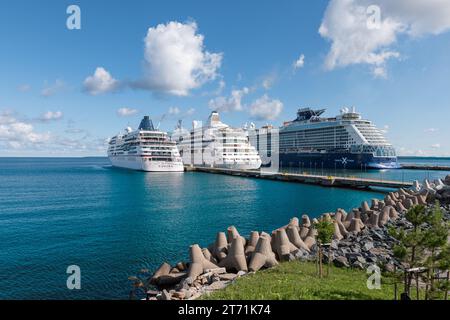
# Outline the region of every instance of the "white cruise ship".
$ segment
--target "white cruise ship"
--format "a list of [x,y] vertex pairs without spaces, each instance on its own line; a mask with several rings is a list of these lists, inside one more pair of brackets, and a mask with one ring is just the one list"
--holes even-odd
[[190,132],[182,128],[180,123],[178,127],[172,135],[173,140],[177,141],[178,146],[184,163],[198,166],[220,168],[253,170],[261,167],[261,159],[258,153],[254,147],[250,145],[246,131],[238,128],[233,128],[221,122],[217,111],[213,111],[209,117],[207,122],[203,127],[196,121],[193,122],[193,128]]
[[126,128],[125,133],[114,136],[109,140],[108,156],[113,166],[124,168],[152,172],[177,172],[184,171],[183,163],[175,142],[168,137],[167,133],[155,129],[152,122],[148,116],[144,116],[137,131],[130,128]]

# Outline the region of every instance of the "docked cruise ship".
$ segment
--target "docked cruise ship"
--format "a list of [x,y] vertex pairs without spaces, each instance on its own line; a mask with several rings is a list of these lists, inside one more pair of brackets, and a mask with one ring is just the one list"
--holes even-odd
[[326,109],[315,110],[308,108],[298,109],[297,119],[284,124],[279,130],[279,163],[283,167],[325,168],[344,169],[378,169],[399,168],[395,149],[386,139],[383,134],[371,121],[362,119],[361,115],[353,109],[343,108],[338,116],[330,118],[321,117]]
[[173,172],[184,171],[183,163],[175,142],[168,137],[167,133],[155,129],[152,122],[147,115],[142,120],[137,130],[133,130],[128,127],[123,134],[116,135],[109,140],[108,156],[113,166],[118,167],[137,170],[153,172]]
[[239,128],[233,128],[220,121],[219,112],[213,111],[209,117],[206,125],[200,125],[199,122],[194,121],[192,131],[183,130],[180,124],[173,134],[172,139],[176,141],[182,157],[185,164],[191,164],[197,166],[221,168],[253,170],[261,167],[261,159],[255,147],[250,144],[246,131]]

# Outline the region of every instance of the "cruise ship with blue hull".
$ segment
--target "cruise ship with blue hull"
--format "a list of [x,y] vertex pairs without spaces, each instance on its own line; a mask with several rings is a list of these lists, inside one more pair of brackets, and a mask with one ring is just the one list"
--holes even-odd
[[296,119],[286,123],[279,129],[279,161],[281,167],[302,167],[306,169],[319,169],[323,168],[364,170],[369,169],[395,169],[400,167],[397,158],[395,149],[386,139],[383,134],[371,121],[362,119],[361,115],[353,109],[343,108],[338,116],[330,118],[320,117],[326,109],[315,110],[308,108],[299,109]]

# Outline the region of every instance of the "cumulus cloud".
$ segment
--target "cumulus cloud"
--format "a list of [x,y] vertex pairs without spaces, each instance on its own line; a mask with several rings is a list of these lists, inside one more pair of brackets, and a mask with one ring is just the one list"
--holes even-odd
[[265,93],[263,96],[253,102],[250,106],[250,113],[255,119],[260,120],[274,120],[278,117],[281,112],[283,108],[283,104],[280,100],[272,99]]
[[215,79],[222,60],[222,53],[211,53],[205,49],[204,42],[204,36],[198,33],[197,23],[193,22],[183,23],[173,21],[166,24],[160,24],[155,27],[149,28],[146,36],[144,40],[145,44],[145,78],[134,84],[135,87],[179,96],[185,96],[189,94],[190,90],[201,87],[205,83]]
[[298,69],[303,68],[305,62],[305,58],[304,54],[301,54],[298,59],[294,61],[293,65],[293,69],[295,70]]
[[7,146],[12,148],[17,149],[22,147],[33,146],[47,142],[50,138],[50,133],[40,133],[36,132],[32,124],[26,122],[18,119],[12,114],[8,112],[0,112],[0,145]]
[[131,116],[136,114],[137,112],[138,114],[138,110],[136,109],[124,107],[123,108],[119,108],[117,111],[117,114],[122,117]]
[[41,92],[41,95],[45,97],[49,97],[54,95],[59,92],[65,87],[65,83],[62,80],[58,79],[52,84],[48,84],[47,82]]
[[274,72],[265,77],[262,82],[262,87],[267,90],[268,90],[273,86],[277,79],[277,74]]
[[89,76],[85,79],[83,84],[85,91],[92,95],[96,95],[114,91],[118,88],[119,82],[111,76],[109,72],[102,67],[97,67],[93,75]]
[[399,36],[403,35],[413,38],[429,34],[438,34],[450,29],[450,0],[433,0],[429,1],[417,0],[330,0],[319,29],[319,34],[331,42],[331,47],[325,62],[326,69],[331,70],[337,67],[343,67],[356,64],[365,64],[370,66],[374,77],[386,77],[386,63],[391,59],[399,58],[400,54],[394,47]]
[[243,96],[249,93],[249,90],[246,86],[242,89],[238,89],[232,90],[230,97],[221,96],[210,100],[208,104],[210,108],[214,110],[219,112],[240,111],[243,109],[242,100]]
[[46,122],[49,121],[55,120],[59,120],[63,118],[63,113],[60,111],[48,111],[46,112],[40,116],[39,120]]
[[440,130],[436,128],[428,128],[424,130],[424,132],[429,133],[434,133]]

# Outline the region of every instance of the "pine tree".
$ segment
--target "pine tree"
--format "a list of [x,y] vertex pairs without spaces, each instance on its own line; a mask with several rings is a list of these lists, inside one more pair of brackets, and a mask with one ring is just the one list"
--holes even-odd
[[[323,245],[331,242],[334,234],[334,225],[332,221],[328,221],[322,218],[320,221],[314,224],[314,226],[317,231],[317,241],[319,249],[319,275],[321,279],[323,276],[323,265],[322,261],[323,253]],[[330,261],[331,257],[330,251],[332,246],[330,246],[328,254],[328,258]]]

